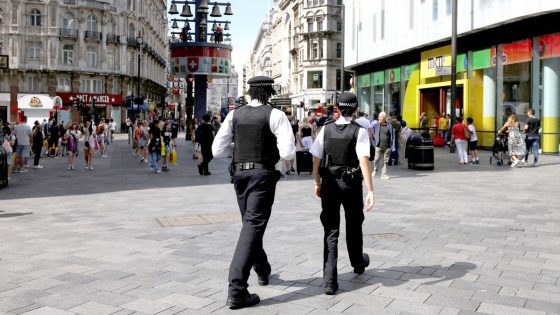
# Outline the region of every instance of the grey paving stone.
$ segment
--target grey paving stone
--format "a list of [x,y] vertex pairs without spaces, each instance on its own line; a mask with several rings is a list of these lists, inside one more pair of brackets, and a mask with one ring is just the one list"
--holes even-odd
[[480,306],[477,311],[478,311],[490,314],[501,315],[501,314],[506,315],[515,315],[519,314],[528,315],[546,315],[546,312],[530,310],[526,309],[503,305],[484,302],[482,302]]
[[395,300],[387,306],[387,309],[391,311],[399,311],[404,312],[411,311],[417,314],[423,314],[427,315],[432,314],[438,314],[442,309],[440,306],[431,305],[415,302],[403,300]]
[[535,310],[547,312],[549,314],[560,314],[560,301],[548,302],[540,300],[528,299],[524,307],[524,308],[532,310]]
[[122,309],[115,307],[95,302],[88,302],[83,304],[82,304],[69,309],[68,311],[80,314],[89,315],[106,315],[116,313]]
[[460,298],[447,295],[441,295],[433,294],[424,302],[427,304],[434,305],[444,307],[451,306],[460,310],[471,310],[475,311],[479,307],[480,303],[479,301]]
[[166,304],[158,302],[152,300],[142,299],[138,299],[122,305],[122,308],[144,313],[147,314],[156,314],[172,307],[173,305]]
[[54,307],[45,306],[25,313],[23,314],[30,315],[72,315],[76,313],[66,311],[61,309],[54,308]]

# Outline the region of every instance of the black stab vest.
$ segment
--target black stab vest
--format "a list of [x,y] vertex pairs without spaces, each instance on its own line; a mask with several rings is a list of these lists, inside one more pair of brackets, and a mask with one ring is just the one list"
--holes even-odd
[[[353,167],[351,168],[359,167],[359,160],[356,153],[356,146],[359,129],[362,127],[352,121],[350,124],[345,124],[337,125],[332,121],[324,125],[324,155],[322,161],[324,167],[335,166]],[[324,163],[328,163],[330,165],[325,165]]]
[[235,109],[233,116],[234,144],[234,163],[240,163],[251,162],[274,166],[280,159],[279,151],[277,147],[277,139],[270,129],[270,118],[273,108],[267,105],[263,105],[256,107],[246,105]]

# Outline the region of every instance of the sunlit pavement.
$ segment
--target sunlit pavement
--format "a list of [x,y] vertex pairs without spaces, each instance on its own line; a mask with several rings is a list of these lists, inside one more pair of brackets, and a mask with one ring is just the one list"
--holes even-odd
[[[343,232],[339,243],[339,293],[333,296],[324,295],[322,284],[322,227],[319,220],[320,204],[312,195],[313,183],[309,174],[287,176],[279,182],[272,216],[265,237],[265,246],[274,272],[269,286],[258,287],[254,273],[250,279],[250,291],[259,294],[262,301],[255,307],[234,312],[238,314],[435,314],[560,314],[560,157],[543,156],[538,167],[512,168],[488,164],[489,152],[483,152],[480,165],[458,165],[456,156],[443,149],[436,149],[436,171],[412,171],[403,166],[389,168],[390,180],[375,179],[376,204],[373,212],[367,214],[364,224],[364,246],[372,261],[364,274],[356,276],[349,265]],[[31,169],[25,174],[14,174],[8,188],[0,189],[0,314],[177,314],[233,313],[225,305],[229,264],[241,225],[234,194],[226,169],[228,161],[215,159],[210,165],[211,176],[198,176],[190,145],[181,134],[178,147],[179,160],[169,173],[154,174],[131,153],[125,136],[119,135],[107,158],[95,157],[94,170],[86,170],[82,151],[75,170],[68,172],[65,158],[40,160],[45,169]]]

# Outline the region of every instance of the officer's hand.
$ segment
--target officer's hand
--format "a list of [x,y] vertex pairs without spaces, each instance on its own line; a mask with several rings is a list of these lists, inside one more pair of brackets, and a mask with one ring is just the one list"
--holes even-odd
[[368,192],[368,193],[365,200],[365,204],[364,211],[369,212],[373,210],[373,206],[375,202],[375,198],[374,197],[373,192]]
[[315,194],[318,199],[321,199],[321,187],[319,185],[315,185]]

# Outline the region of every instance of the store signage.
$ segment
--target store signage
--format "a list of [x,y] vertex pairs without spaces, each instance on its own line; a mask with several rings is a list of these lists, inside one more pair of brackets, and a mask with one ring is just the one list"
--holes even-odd
[[380,71],[378,72],[374,72],[372,75],[372,81],[374,86],[379,85],[384,85],[385,81],[385,73],[384,71]]
[[[513,64],[531,61],[532,55],[532,41],[528,39],[514,43],[501,45],[502,55],[502,61],[501,59],[503,65]],[[496,48],[491,48],[491,62],[492,66],[496,66]]]
[[435,68],[436,75],[451,75],[451,67],[445,66],[439,66]]
[[[451,54],[451,46],[447,46],[441,47],[427,51],[421,53],[420,74],[422,78],[428,78],[451,74],[452,57]],[[466,54],[458,54],[456,61],[456,73],[464,72],[468,65],[468,62]]]
[[84,103],[88,104],[92,103],[95,97],[95,104],[106,105],[120,105],[123,103],[123,99],[121,95],[117,94],[107,94],[85,93],[66,93],[63,92],[55,94],[61,98],[64,104],[75,104],[79,100]]
[[388,83],[393,83],[400,82],[401,75],[401,71],[400,66],[399,68],[395,68],[387,70],[387,79]]
[[560,33],[556,33],[558,34],[553,34],[541,36],[538,41],[539,43],[539,53],[541,59],[545,59],[555,57],[560,57]]
[[403,76],[405,81],[409,81],[411,77],[413,72],[418,68],[418,64],[411,64],[413,65],[409,65],[405,66],[405,69],[404,76]]
[[358,77],[359,82],[359,86],[362,88],[371,86],[371,80],[370,82],[371,77],[370,74],[366,74],[368,75],[362,75]]

